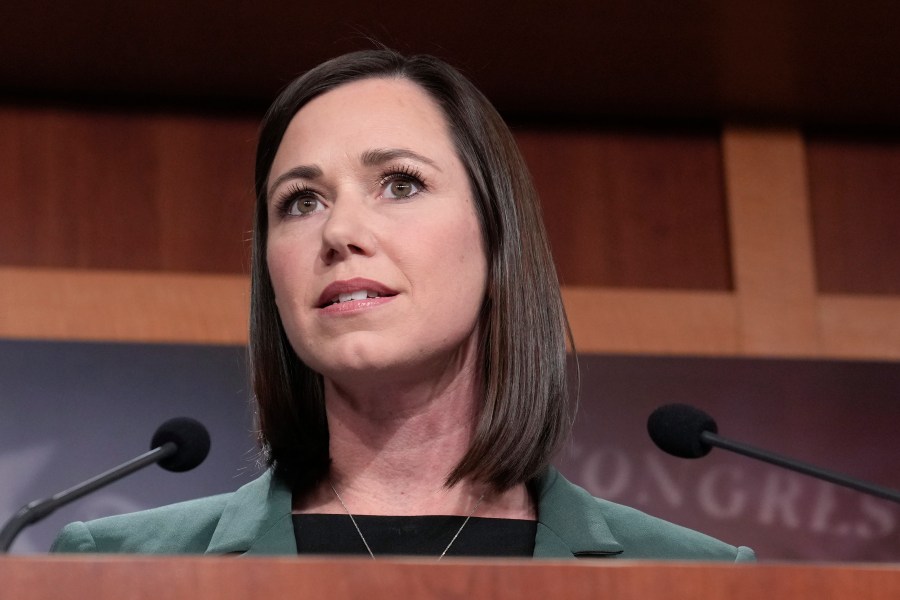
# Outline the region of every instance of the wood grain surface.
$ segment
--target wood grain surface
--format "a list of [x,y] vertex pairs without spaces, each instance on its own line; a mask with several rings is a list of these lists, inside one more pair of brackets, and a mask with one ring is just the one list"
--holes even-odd
[[59,597],[62,589],[68,597],[141,600],[214,598],[224,600],[243,598],[406,598],[484,598],[525,600],[609,598],[643,600],[695,600],[699,598],[727,598],[731,600],[757,600],[777,598],[820,600],[895,600],[900,594],[900,570],[890,567],[815,565],[729,565],[702,563],[664,563],[593,560],[572,562],[447,560],[439,564],[424,560],[314,559],[274,558],[269,559],[81,556],[77,557],[0,558],[0,576],[6,593],[19,600],[43,600]]
[[[900,360],[899,245],[893,242],[900,225],[895,189],[900,189],[897,143],[803,137],[798,131],[726,126],[722,133],[529,129],[516,132],[537,184],[579,352],[815,357]],[[256,123],[253,119],[194,115],[0,106],[0,158],[7,167],[0,170],[0,336],[15,338],[235,344],[246,343],[252,160]]]
[[20,266],[232,273],[248,272],[249,236],[253,203],[252,170],[256,123],[251,120],[194,116],[0,107],[0,162],[0,195],[5,215],[0,221],[0,264]]
[[900,295],[900,143],[896,140],[866,140],[818,136],[814,135],[806,139],[812,222],[815,238],[815,255],[819,290],[826,293]]
[[724,148],[734,270],[741,325],[741,347],[750,353],[811,354],[817,346],[815,309],[816,289],[808,210],[808,194],[804,177],[805,159],[802,138],[795,130],[772,131],[731,128],[724,133]]
[[732,288],[728,239],[728,229],[719,131],[668,133],[596,131],[531,131],[517,131],[517,140],[527,160],[542,201],[544,218],[563,285],[724,291]]
[[0,268],[0,330],[0,336],[10,338],[170,343],[245,344],[247,339],[249,304],[249,279],[241,276],[61,269]]

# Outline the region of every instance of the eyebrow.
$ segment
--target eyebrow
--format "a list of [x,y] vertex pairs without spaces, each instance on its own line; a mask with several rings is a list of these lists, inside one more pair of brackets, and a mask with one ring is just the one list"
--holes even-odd
[[362,163],[367,166],[377,166],[397,159],[404,158],[414,160],[428,165],[439,171],[442,171],[435,162],[428,158],[411,150],[403,148],[380,148],[365,151],[361,156]]
[[[401,148],[379,148],[367,150],[361,154],[361,160],[362,164],[369,167],[381,165],[394,160],[405,158],[426,164],[437,170],[442,171],[434,161],[409,149]],[[294,179],[301,179],[314,180],[323,176],[323,170],[318,165],[300,165],[290,169],[278,177],[269,188],[267,195],[271,196],[274,191],[286,181]]]

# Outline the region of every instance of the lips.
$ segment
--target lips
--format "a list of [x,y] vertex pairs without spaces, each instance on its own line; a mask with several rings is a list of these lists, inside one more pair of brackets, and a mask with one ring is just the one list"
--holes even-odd
[[391,297],[397,295],[396,291],[379,282],[363,278],[353,278],[355,279],[336,281],[330,284],[323,290],[318,299],[317,308],[325,308],[335,304],[364,299],[371,298]]

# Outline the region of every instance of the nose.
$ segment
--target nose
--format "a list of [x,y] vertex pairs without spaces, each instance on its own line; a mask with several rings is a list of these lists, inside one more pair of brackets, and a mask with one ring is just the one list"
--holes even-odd
[[374,237],[365,214],[365,203],[361,199],[353,198],[349,194],[335,200],[330,210],[322,231],[322,257],[326,264],[345,259],[353,255],[370,255],[374,249]]

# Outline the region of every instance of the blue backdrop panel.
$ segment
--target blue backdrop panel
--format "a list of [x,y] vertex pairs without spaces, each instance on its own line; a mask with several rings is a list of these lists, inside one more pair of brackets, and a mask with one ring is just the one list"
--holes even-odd
[[200,496],[229,491],[252,479],[258,472],[256,464],[258,456],[253,438],[244,348],[196,346],[0,341],[0,519],[4,520],[27,501],[51,495],[149,449],[151,436],[159,424],[172,416],[189,416],[200,420],[210,430],[212,445],[209,457],[199,468],[187,473],[170,473],[154,465],[58,511],[46,520],[24,531],[11,549],[15,552],[45,552],[58,530],[67,522],[146,508]]

